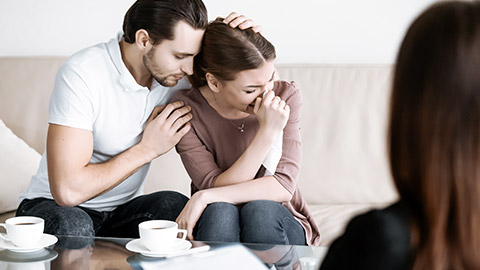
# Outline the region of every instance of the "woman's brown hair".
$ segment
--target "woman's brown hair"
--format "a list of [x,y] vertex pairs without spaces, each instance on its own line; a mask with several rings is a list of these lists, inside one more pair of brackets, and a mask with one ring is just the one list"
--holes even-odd
[[480,4],[477,0],[470,2],[442,2],[432,5],[416,19],[407,32],[397,57],[392,90],[389,132],[390,165],[393,177],[401,198],[408,205],[412,236],[413,269],[480,269]]
[[188,77],[194,87],[199,87],[206,84],[205,73],[211,73],[218,79],[222,81],[229,81],[234,80],[237,73],[246,70],[255,69],[259,67],[268,60],[274,60],[276,56],[274,46],[259,33],[256,33],[251,29],[242,30],[238,28],[233,28],[222,22],[223,18],[218,18],[207,26],[202,43],[202,50],[194,59],[194,74]]

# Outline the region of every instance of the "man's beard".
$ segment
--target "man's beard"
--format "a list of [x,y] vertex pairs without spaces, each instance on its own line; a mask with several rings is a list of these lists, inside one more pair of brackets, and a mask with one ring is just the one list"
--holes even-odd
[[154,66],[152,59],[153,57],[151,53],[153,51],[149,51],[143,58],[143,62],[145,67],[156,81],[161,85],[165,87],[172,87],[178,84],[178,80],[172,79],[174,80],[169,80],[168,77],[173,77],[173,75],[168,75],[165,77],[160,77],[154,74],[155,73],[151,70],[154,70]]
[[157,82],[161,85],[165,87],[172,87],[176,85],[177,85],[178,81],[176,80],[170,80],[166,79],[169,77],[164,77],[160,78],[155,76],[152,74],[152,75]]

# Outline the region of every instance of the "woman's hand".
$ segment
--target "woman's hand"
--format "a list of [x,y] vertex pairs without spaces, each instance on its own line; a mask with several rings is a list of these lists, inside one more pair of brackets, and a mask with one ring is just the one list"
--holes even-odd
[[255,115],[256,115],[260,125],[260,128],[264,128],[268,130],[277,131],[281,131],[285,126],[288,120],[290,112],[290,108],[285,102],[285,101],[280,99],[280,97],[276,96],[274,92],[270,90],[265,94],[263,98],[258,97],[255,102],[255,105],[253,111]]
[[193,230],[195,226],[202,214],[207,205],[207,203],[203,199],[203,191],[198,191],[193,195],[187,203],[184,208],[179,215],[176,220],[180,229],[187,229],[187,239],[194,240],[193,235]]

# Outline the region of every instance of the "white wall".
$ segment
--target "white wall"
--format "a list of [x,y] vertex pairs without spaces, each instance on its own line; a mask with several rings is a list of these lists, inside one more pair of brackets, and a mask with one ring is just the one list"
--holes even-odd
[[[419,12],[436,0],[258,0],[204,0],[211,20],[218,16],[225,16],[232,10],[246,15],[262,26],[264,35],[277,47],[277,63],[393,63],[399,44],[408,26]],[[0,56],[60,55],[67,56],[80,49],[112,38],[121,27],[124,14],[134,0],[0,0]]]

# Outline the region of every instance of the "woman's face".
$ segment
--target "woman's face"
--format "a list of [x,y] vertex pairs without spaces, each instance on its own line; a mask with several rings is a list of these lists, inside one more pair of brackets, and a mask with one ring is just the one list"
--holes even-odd
[[237,73],[236,78],[232,81],[223,81],[220,83],[218,96],[223,99],[223,103],[228,105],[231,109],[252,114],[253,108],[256,98],[260,96],[266,91],[273,89],[275,73],[274,61],[271,60],[266,62],[258,68],[244,71]]

